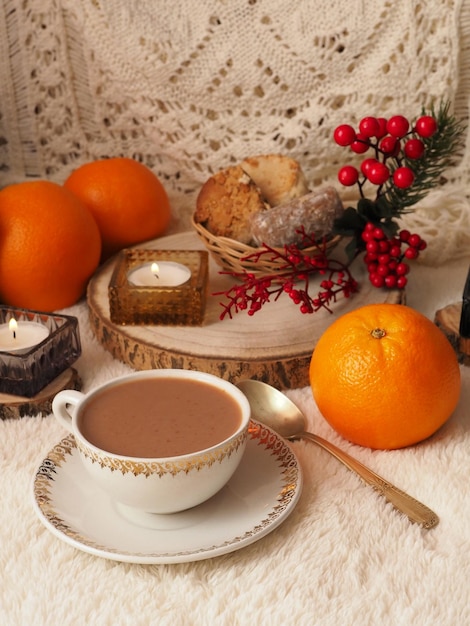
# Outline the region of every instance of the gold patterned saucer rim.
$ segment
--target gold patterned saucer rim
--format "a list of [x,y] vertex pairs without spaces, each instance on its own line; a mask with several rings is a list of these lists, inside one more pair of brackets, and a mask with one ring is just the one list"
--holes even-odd
[[239,467],[227,485],[206,503],[180,513],[167,515],[138,514],[134,517],[110,499],[108,495],[92,482],[81,463],[73,436],[69,435],[51,449],[34,474],[32,485],[33,507],[40,520],[56,537],[80,550],[96,556],[123,562],[150,564],[162,564],[192,562],[218,556],[238,550],[257,541],[271,532],[287,519],[294,509],[300,497],[303,482],[301,466],[290,444],[271,429],[253,420],[250,424],[247,448]]

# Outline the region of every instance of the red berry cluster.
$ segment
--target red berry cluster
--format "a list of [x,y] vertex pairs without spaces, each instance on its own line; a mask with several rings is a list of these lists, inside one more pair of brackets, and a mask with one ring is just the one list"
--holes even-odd
[[[344,297],[349,297],[350,294],[357,290],[357,282],[349,275],[346,276],[344,271],[333,269],[328,272],[328,278],[323,279],[320,283],[320,290],[316,296],[312,297],[309,293],[308,274],[300,272],[295,277],[295,282],[288,279],[284,285],[283,290],[300,309],[303,314],[313,313],[323,307],[328,308],[329,302],[336,300],[337,294],[343,292]],[[302,288],[298,286],[298,281],[303,281],[305,286]],[[327,270],[320,270],[320,274],[325,274]],[[315,268],[314,263],[310,267]]]
[[[370,282],[376,287],[382,287],[403,289],[407,283],[407,276],[410,268],[406,261],[416,259],[421,251],[426,248],[426,242],[417,234],[412,234],[407,230],[401,230],[396,237],[388,238],[382,228],[368,221],[362,233],[362,238],[366,245],[366,252],[364,259],[368,269]],[[406,249],[402,252],[402,245],[406,245]]]
[[[413,184],[415,177],[413,170],[409,165],[409,161],[419,159],[424,155],[425,145],[422,139],[431,137],[437,130],[437,123],[434,117],[426,115],[421,116],[410,130],[410,122],[403,115],[395,115],[388,119],[380,117],[365,117],[360,121],[358,133],[350,124],[339,125],[334,132],[334,138],[337,144],[344,147],[349,146],[353,153],[362,154],[373,148],[375,153],[374,157],[365,158],[360,167],[360,172],[355,166],[347,165],[341,168],[338,173],[338,178],[341,184],[348,186],[357,184],[361,187],[366,181],[379,186],[384,185],[390,178],[395,186],[404,190]],[[362,172],[363,178],[359,180]],[[405,159],[407,164],[402,164]]]
[[[246,311],[251,317],[268,302],[277,300],[284,292],[303,314],[311,314],[323,308],[331,312],[331,304],[337,301],[340,295],[347,298],[358,290],[358,284],[347,265],[338,260],[332,259],[327,256],[324,242],[317,244],[314,237],[301,232],[306,242],[315,247],[315,252],[310,255],[295,244],[286,245],[283,250],[272,248],[264,244],[258,251],[245,257],[255,262],[264,257],[272,261],[276,259],[283,261],[283,265],[272,274],[258,277],[253,272],[223,272],[237,278],[238,282],[226,291],[213,293],[213,295],[223,295],[228,299],[228,303],[221,303],[223,310],[219,318],[232,317],[235,312]],[[319,292],[315,294],[309,292],[313,286],[310,279],[313,275],[321,277]]]

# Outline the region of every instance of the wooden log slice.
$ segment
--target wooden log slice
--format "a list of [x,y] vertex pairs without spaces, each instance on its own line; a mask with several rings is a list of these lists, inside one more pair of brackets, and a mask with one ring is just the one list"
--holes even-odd
[[457,355],[459,362],[467,366],[470,366],[470,339],[461,338],[459,331],[462,308],[462,302],[450,304],[443,308],[436,311],[434,320],[436,324],[448,338],[454,349]]
[[[311,355],[317,340],[330,323],[343,313],[366,304],[376,302],[403,302],[403,291],[383,291],[372,287],[366,277],[362,261],[357,263],[353,276],[361,283],[361,290],[351,298],[340,298],[332,307],[333,313],[323,310],[304,316],[285,294],[278,301],[268,303],[252,317],[241,311],[231,319],[220,320],[222,297],[215,297],[213,293],[227,290],[236,280],[220,273],[220,268],[211,260],[210,265],[209,294],[203,326],[148,326],[116,325],[110,321],[108,286],[116,261],[115,257],[101,267],[89,283],[87,294],[91,326],[98,340],[115,358],[124,362],[136,370],[167,368],[179,368],[199,370],[217,375],[232,382],[245,378],[256,378],[283,389],[304,387],[309,383],[308,372]],[[154,249],[174,249],[185,250],[204,249],[196,233],[187,232],[148,242],[140,247]],[[312,293],[318,292],[318,284],[312,286]]]
[[51,413],[52,401],[55,395],[60,391],[64,389],[70,389],[79,390],[81,387],[81,380],[76,370],[72,368],[68,368],[55,379],[34,396],[30,398],[8,394],[0,393],[0,419],[16,419],[27,416],[47,415]]

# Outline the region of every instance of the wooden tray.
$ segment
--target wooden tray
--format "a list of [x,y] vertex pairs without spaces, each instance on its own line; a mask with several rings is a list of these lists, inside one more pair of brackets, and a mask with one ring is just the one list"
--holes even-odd
[[460,319],[462,312],[462,301],[450,304],[443,308],[436,311],[434,321],[438,327],[442,330],[449,340],[455,351],[459,362],[466,366],[470,366],[470,339],[460,337]]
[[0,419],[18,419],[26,416],[47,415],[51,413],[52,407],[52,401],[55,395],[60,391],[64,389],[71,389],[80,390],[81,386],[81,380],[77,372],[74,368],[68,368],[41,390],[37,395],[30,398],[8,394],[0,393]]
[[[276,302],[269,303],[252,317],[243,312],[222,321],[218,318],[222,310],[219,297],[211,296],[214,292],[226,290],[235,280],[220,274],[220,268],[210,260],[210,284],[204,326],[146,326],[116,325],[110,321],[108,293],[108,285],[116,261],[114,257],[101,267],[89,283],[87,295],[92,329],[100,343],[117,359],[137,370],[168,368],[196,369],[217,375],[233,382],[246,378],[257,378],[282,389],[303,387],[309,383],[308,370],[312,352],[320,335],[336,317],[354,308],[373,302],[402,302],[403,291],[383,291],[372,287],[366,277],[362,261],[357,264],[354,274],[361,284],[361,290],[350,299],[341,298],[333,307],[333,314],[323,310],[311,315],[303,315],[287,296],[283,296]],[[203,245],[193,231],[149,241],[138,247],[156,249],[203,249]]]

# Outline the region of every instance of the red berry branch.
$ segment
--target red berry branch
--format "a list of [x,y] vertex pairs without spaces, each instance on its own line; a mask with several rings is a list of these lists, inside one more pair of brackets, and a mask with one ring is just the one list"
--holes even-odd
[[[463,128],[449,112],[449,104],[441,104],[438,111],[423,112],[413,124],[403,115],[395,115],[387,119],[380,117],[366,117],[360,120],[357,131],[349,124],[339,125],[334,132],[334,140],[339,146],[348,147],[354,155],[368,154],[358,167],[351,165],[342,166],[338,173],[338,181],[345,186],[357,185],[360,197],[356,207],[348,207],[341,218],[335,221],[334,233],[353,237],[346,249],[351,260],[365,250],[364,260],[368,268],[370,282],[377,287],[402,288],[406,285],[405,275],[410,270],[406,260],[416,259],[426,245],[419,235],[404,230],[400,232],[397,218],[410,211],[412,206],[425,197],[429,190],[438,184],[444,171],[450,166],[461,143]],[[375,190],[375,199],[366,198],[366,189],[372,185]],[[408,246],[405,252],[401,252],[402,245]]]
[[[351,274],[348,266],[341,262],[327,257],[325,243],[320,244],[316,243],[314,237],[308,235],[300,228],[299,233],[303,236],[302,247],[295,244],[286,245],[282,251],[265,245],[256,252],[247,256],[246,260],[259,261],[262,257],[281,260],[278,270],[269,275],[257,276],[251,272],[220,272],[238,278],[241,282],[232,286],[228,291],[214,293],[213,295],[225,295],[228,303],[221,303],[223,308],[220,319],[224,319],[227,315],[231,318],[240,311],[246,311],[250,316],[257,312],[266,302],[275,301],[284,293],[297,305],[303,314],[313,313],[322,308],[331,311],[330,305],[335,302],[340,294],[344,297],[348,297],[358,289],[358,284]],[[310,292],[311,285],[310,280],[314,275],[323,277],[320,283],[320,290],[314,296]],[[314,253],[305,254],[303,247],[314,246]]]
[[[416,259],[421,251],[426,248],[426,242],[417,234],[412,234],[407,230],[401,230],[396,237],[388,238],[382,228],[368,221],[362,233],[362,238],[365,243],[366,252],[364,259],[368,269],[370,282],[376,287],[403,289],[407,283],[407,276],[411,266],[405,261]],[[406,245],[406,249],[402,251],[402,245]]]

